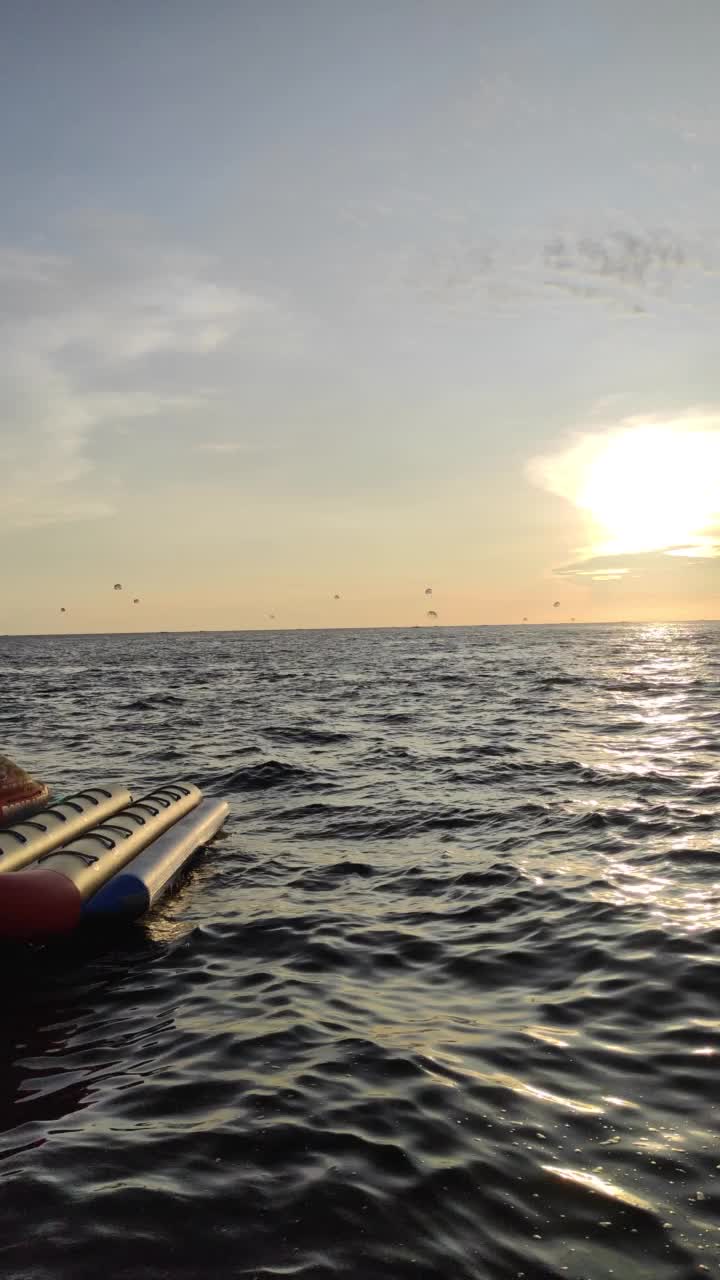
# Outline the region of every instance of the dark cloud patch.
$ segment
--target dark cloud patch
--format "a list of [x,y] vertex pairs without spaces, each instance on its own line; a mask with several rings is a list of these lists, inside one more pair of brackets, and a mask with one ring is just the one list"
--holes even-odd
[[606,303],[635,315],[645,314],[650,298],[670,297],[675,287],[696,277],[711,273],[713,269],[712,256],[706,247],[686,241],[669,231],[632,232],[618,229],[599,236],[557,235],[546,241],[542,249],[543,268],[547,274],[545,285],[575,298]]
[[618,228],[593,234],[567,233],[488,243],[459,238],[444,245],[408,251],[403,267],[404,284],[414,290],[424,303],[461,307],[478,303],[505,310],[509,304],[541,305],[551,295],[608,306],[629,316],[641,316],[652,310],[653,302],[670,299],[683,288],[700,284],[716,272],[717,251],[709,239],[689,239],[671,230],[632,231]]
[[[543,246],[544,261],[547,268],[559,272],[579,273],[604,280],[613,280],[627,286],[648,286],[660,276],[683,268],[692,260],[689,248],[670,233],[654,232],[643,235],[617,230],[601,238],[585,237],[574,238],[554,237]],[[697,261],[692,254],[693,264]]]

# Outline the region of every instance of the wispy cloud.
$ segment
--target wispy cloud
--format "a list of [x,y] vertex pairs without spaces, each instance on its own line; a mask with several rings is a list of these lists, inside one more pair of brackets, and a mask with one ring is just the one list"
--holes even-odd
[[104,477],[102,498],[90,486],[92,466],[87,450],[93,432],[110,425],[187,409],[191,403],[187,398],[162,396],[146,392],[104,393],[83,391],[47,360],[27,353],[10,371],[0,372],[0,414],[4,425],[0,436],[0,473],[3,478],[3,495],[0,501],[0,524],[19,528],[102,517],[112,513],[112,478]]
[[[0,317],[0,326],[10,329],[10,341],[21,348],[56,358],[66,353],[109,361],[131,361],[165,351],[206,353],[227,342],[236,333],[270,312],[270,303],[251,292],[243,292],[205,277],[190,259],[182,268],[174,262],[151,261],[125,279],[101,269],[89,275],[86,262],[67,260],[53,278],[33,276],[16,277],[26,286],[21,299],[8,299]],[[28,287],[42,283],[42,291]]]
[[218,279],[215,263],[195,255],[140,246],[104,243],[73,254],[39,254],[12,247],[0,250],[0,337],[4,357],[0,373],[0,464],[3,482],[0,524],[23,526],[99,518],[113,510],[113,478],[104,479],[102,499],[92,492],[92,438],[107,427],[194,410],[204,399],[196,395],[167,395],[153,386],[152,361],[170,355],[202,358],[235,341],[252,341],[256,328],[266,332],[285,322],[272,301]]

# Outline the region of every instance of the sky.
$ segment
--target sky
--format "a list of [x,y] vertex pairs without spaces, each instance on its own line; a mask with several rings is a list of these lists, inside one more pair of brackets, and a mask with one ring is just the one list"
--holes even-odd
[[546,0],[365,0],[159,0],[31,0],[5,8],[0,56],[0,532],[3,573],[0,633],[399,625],[454,624],[720,618],[720,82],[717,75],[720,10],[715,0]]

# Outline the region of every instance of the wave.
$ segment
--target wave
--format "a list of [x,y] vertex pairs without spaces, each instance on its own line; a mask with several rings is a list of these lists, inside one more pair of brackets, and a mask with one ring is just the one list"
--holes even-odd
[[716,1187],[717,993],[720,929],[718,841],[717,626],[494,629],[170,636],[0,639],[5,671],[35,670],[33,681],[6,681],[3,711],[17,759],[65,791],[99,780],[144,784],[181,773],[231,801],[232,817],[171,898],[132,930],[45,947],[7,949],[0,1109],[2,1271],[10,1280],[61,1275],[192,1279],[209,1274],[325,1280],[459,1280],[605,1276],[699,1277],[711,1273],[720,1199]]

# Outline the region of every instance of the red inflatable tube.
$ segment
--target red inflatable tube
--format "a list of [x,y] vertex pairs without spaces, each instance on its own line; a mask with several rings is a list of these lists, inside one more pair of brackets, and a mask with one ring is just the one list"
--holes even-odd
[[12,872],[0,877],[0,938],[19,940],[40,940],[54,935],[67,933],[74,929],[80,919],[82,900],[78,889],[70,879],[58,872],[40,869],[36,870]]

